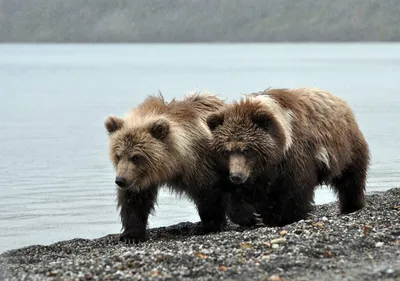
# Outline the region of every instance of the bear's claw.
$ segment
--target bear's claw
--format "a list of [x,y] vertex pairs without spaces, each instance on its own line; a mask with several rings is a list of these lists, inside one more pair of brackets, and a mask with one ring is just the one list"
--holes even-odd
[[130,232],[125,232],[121,234],[118,240],[127,244],[138,244],[141,242],[146,242],[147,240],[146,233]]
[[263,219],[261,215],[262,214],[254,213],[253,213],[255,222],[255,226],[265,226],[264,221],[263,223]]

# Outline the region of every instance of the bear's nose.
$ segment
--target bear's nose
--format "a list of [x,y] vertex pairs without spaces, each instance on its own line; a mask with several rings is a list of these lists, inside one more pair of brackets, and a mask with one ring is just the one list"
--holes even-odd
[[238,184],[243,183],[244,175],[245,174],[241,173],[235,172],[236,173],[231,173],[230,175],[230,179],[234,184]]
[[126,183],[126,179],[123,177],[117,176],[115,180],[115,183],[120,187],[125,187]]

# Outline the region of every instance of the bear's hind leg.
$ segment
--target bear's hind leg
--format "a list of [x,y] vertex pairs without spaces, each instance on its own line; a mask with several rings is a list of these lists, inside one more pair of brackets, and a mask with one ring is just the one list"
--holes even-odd
[[118,205],[120,208],[120,215],[122,224],[123,232],[120,236],[120,240],[129,244],[133,243],[137,244],[141,242],[147,241],[146,232],[148,217],[154,207],[158,191],[158,188],[154,186],[144,190],[138,191],[124,190],[118,189]]
[[363,208],[365,204],[365,191],[367,171],[367,164],[364,162],[358,162],[358,164],[353,164],[348,167],[343,171],[341,175],[337,177],[332,180],[332,185],[335,192],[338,196],[340,207],[340,211],[344,214],[353,212]]

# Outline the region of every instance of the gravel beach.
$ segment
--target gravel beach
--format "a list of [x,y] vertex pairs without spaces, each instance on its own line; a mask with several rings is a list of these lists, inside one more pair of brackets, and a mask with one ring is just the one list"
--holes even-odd
[[259,280],[272,281],[295,280],[400,280],[400,187],[380,194],[367,195],[367,205],[363,210],[347,215],[339,215],[336,203],[317,206],[309,219],[278,228],[263,227],[252,229],[244,229],[230,224],[225,232],[201,236],[190,236],[189,232],[194,223],[182,223],[168,227],[150,229],[149,242],[138,245],[129,246],[118,242],[118,234],[113,234],[95,240],[77,239],[59,242],[48,246],[32,246],[3,253],[0,257],[0,280],[193,280]]

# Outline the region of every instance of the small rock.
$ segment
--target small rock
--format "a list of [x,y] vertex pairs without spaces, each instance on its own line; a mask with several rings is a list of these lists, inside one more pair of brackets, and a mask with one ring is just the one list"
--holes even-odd
[[369,233],[373,228],[373,226],[369,225],[365,225],[363,231],[364,236],[367,236]]
[[312,226],[318,228],[323,228],[324,227],[324,223],[322,222],[314,222],[313,221]]
[[294,233],[297,234],[301,234],[303,231],[303,229],[298,228],[294,230]]
[[123,275],[123,272],[119,270],[118,270],[114,273],[117,275]]
[[272,275],[268,278],[268,281],[284,281],[285,279],[276,274]]
[[128,258],[132,256],[132,252],[129,251],[125,252],[120,256],[126,259],[127,258]]
[[51,271],[47,273],[48,278],[49,277],[52,277],[57,276],[57,272],[55,271]]
[[160,271],[156,270],[158,269],[153,269],[151,272],[151,276],[153,277],[161,275]]
[[201,259],[205,259],[209,256],[203,254],[200,252],[196,252],[196,256]]
[[286,238],[281,237],[279,238],[278,238],[271,240],[271,244],[281,244],[286,242]]
[[261,260],[266,260],[271,258],[269,257],[271,256],[267,255],[264,254],[261,258]]
[[272,244],[272,249],[278,249],[279,247],[279,245],[277,244]]
[[330,257],[329,258],[334,256],[334,255],[331,250],[327,250],[324,252],[324,256],[326,257]]
[[222,264],[219,268],[220,271],[225,271],[223,272],[227,271],[227,267],[223,265]]
[[382,247],[383,247],[384,243],[385,242],[377,242],[375,245],[375,247],[379,248]]
[[210,254],[210,251],[208,249],[204,249],[203,248],[202,253],[206,255]]
[[248,249],[252,248],[252,244],[248,242],[244,242],[240,244],[240,248],[243,249]]
[[393,274],[394,272],[395,271],[391,268],[390,268],[386,270],[386,273],[389,274]]
[[289,231],[283,230],[279,232],[281,233],[280,234],[281,236],[285,236],[288,232]]

